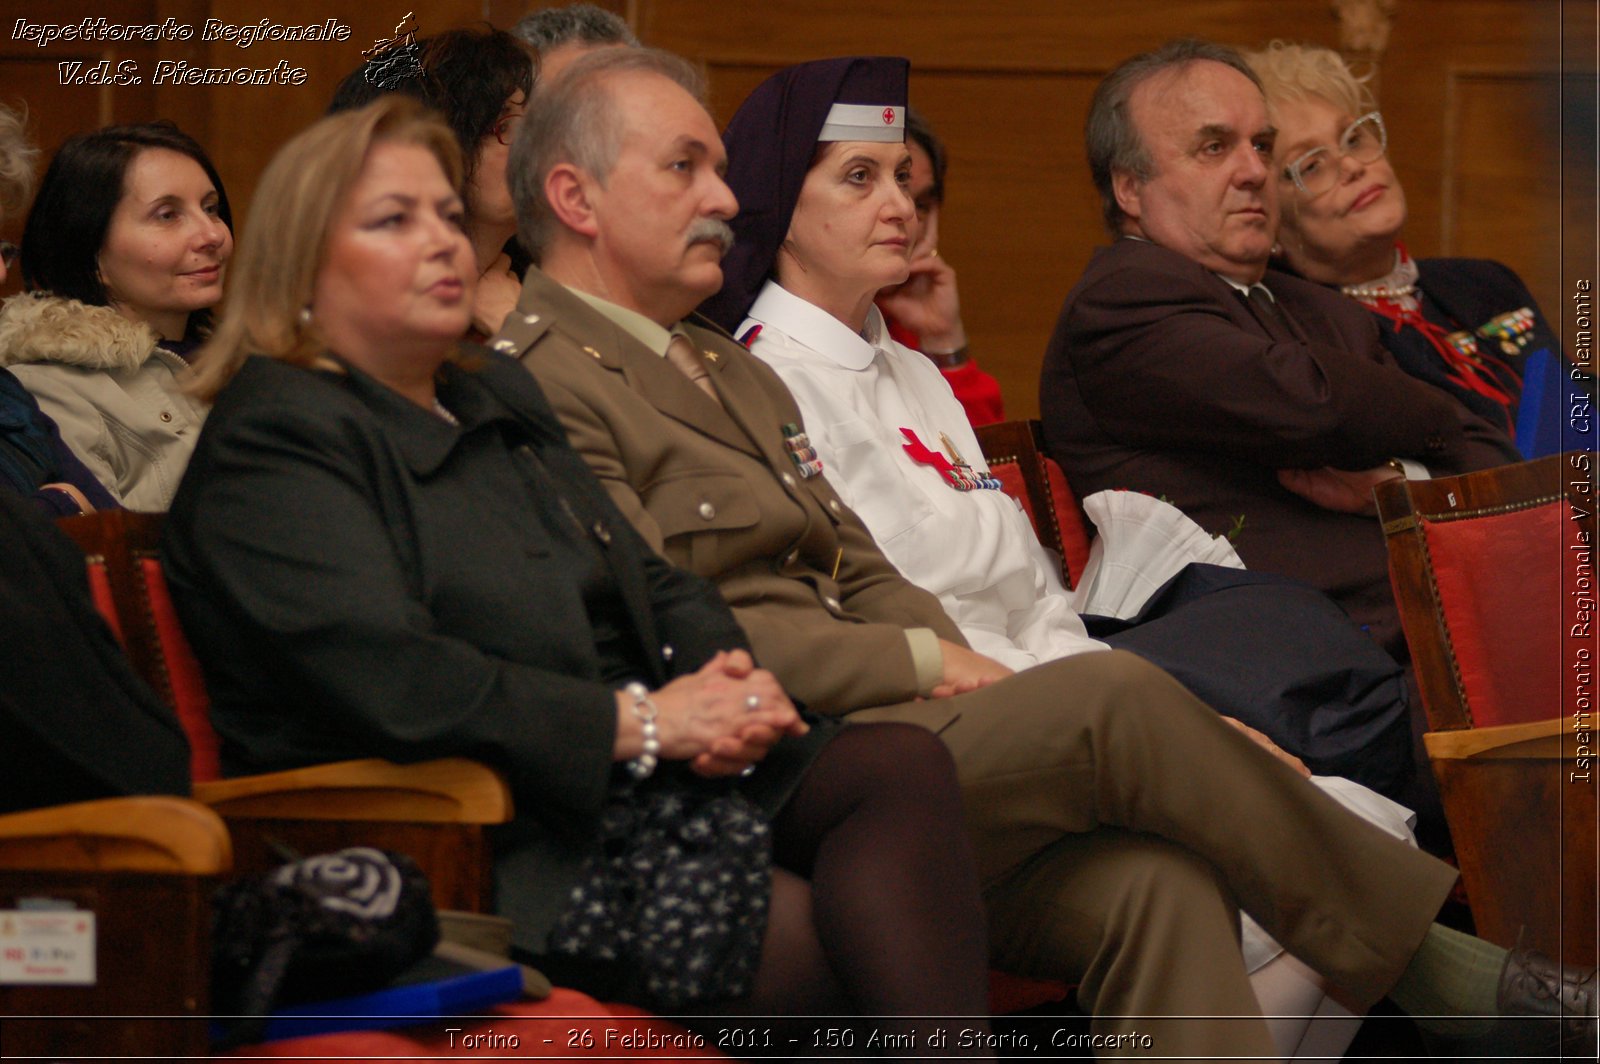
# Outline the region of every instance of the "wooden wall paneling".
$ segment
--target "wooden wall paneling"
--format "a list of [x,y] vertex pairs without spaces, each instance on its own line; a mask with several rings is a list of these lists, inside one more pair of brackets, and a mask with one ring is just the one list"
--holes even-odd
[[[157,115],[156,96],[149,79],[149,71],[171,46],[142,43],[56,40],[43,46],[27,36],[38,26],[66,25],[102,15],[114,21],[141,24],[158,23],[166,14],[161,3],[150,0],[103,5],[81,0],[65,0],[52,4],[31,0],[0,16],[0,103],[26,112],[28,137],[42,149],[40,168],[61,143],[75,133],[115,122],[144,121]],[[20,241],[25,216],[7,217],[0,227],[0,237]],[[13,270],[0,291],[2,297],[21,289],[20,270]],[[142,84],[130,83],[135,76],[142,76]],[[27,23],[19,33],[18,20]]]
[[1066,293],[1077,280],[1094,247],[1106,242],[1097,196],[1090,180],[1079,128],[1067,116],[1083,116],[1102,72],[1068,71],[1025,73],[925,70],[912,76],[912,99],[945,138],[951,154],[946,207],[941,216],[941,250],[958,272],[965,323],[981,365],[1000,381],[1009,417],[1035,417],[1039,362]]
[[[247,50],[221,40],[208,45],[206,65],[271,66],[282,60],[306,71],[305,83],[297,86],[230,86],[196,90],[210,108],[209,121],[221,134],[209,145],[235,204],[235,214],[241,225],[259,175],[278,147],[323,114],[338,82],[363,63],[361,51],[388,37],[408,11],[415,11],[419,38],[483,20],[483,0],[430,0],[426,4],[397,0],[368,5],[351,0],[273,0],[270,18],[283,24],[302,25],[337,18],[352,30],[346,42],[257,42]],[[210,0],[211,16],[233,24],[257,22],[264,16],[260,0]]]
[[715,0],[637,0],[639,32],[648,43],[694,57],[717,57],[778,65],[831,55],[906,54],[918,65],[1014,69],[1107,68],[1125,56],[1185,33],[1196,33],[1247,45],[1266,36],[1313,36],[1333,43],[1337,28],[1326,0],[1127,0],[1114,4],[1080,0],[1008,0],[979,4],[964,0],[773,0],[735,6]]
[[1523,275],[1541,306],[1548,310],[1559,300],[1559,249],[1561,242],[1560,156],[1555,132],[1559,116],[1555,101],[1560,88],[1561,4],[1553,0],[1400,0],[1383,66],[1380,102],[1391,132],[1390,159],[1407,195],[1409,215],[1404,237],[1415,256],[1459,255],[1500,259]]
[[[48,157],[68,135],[106,125],[169,118],[207,147],[227,185],[237,224],[242,225],[256,181],[277,146],[322,114],[337,82],[361,62],[360,50],[391,33],[396,22],[415,5],[406,0],[374,4],[343,0],[121,0],[23,0],[0,21],[0,101],[26,104],[30,113],[29,132]],[[164,40],[159,43],[55,42],[46,47],[13,37],[18,17],[35,23],[72,24],[100,16],[115,24],[159,24],[169,19],[194,31],[187,41]],[[348,42],[253,42],[248,48],[224,39],[204,41],[207,18],[233,25],[252,25],[266,18],[283,25],[320,24],[331,17],[352,28]],[[165,60],[199,67],[272,68],[281,61],[307,73],[303,84],[237,85],[187,84],[169,75],[157,86],[158,64]],[[421,15],[421,32],[434,32],[483,19],[486,0],[433,0]],[[106,59],[114,72],[125,62],[138,84],[62,85],[62,62],[82,61],[87,69]],[[9,240],[20,235],[21,219],[7,219],[3,232]],[[12,277],[3,294],[17,290],[20,278]]]
[[1554,307],[1559,301],[1561,263],[1562,167],[1556,136],[1563,79],[1571,92],[1581,79],[1576,75],[1565,79],[1557,72],[1452,70],[1446,90],[1446,170],[1439,200],[1440,249],[1443,254],[1500,259],[1519,273],[1542,306]]

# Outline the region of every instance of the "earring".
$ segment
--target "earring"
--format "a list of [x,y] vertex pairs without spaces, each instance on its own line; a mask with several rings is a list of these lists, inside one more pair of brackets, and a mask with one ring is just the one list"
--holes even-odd
[[309,328],[312,322],[312,311],[310,305],[305,305],[300,310],[298,314],[298,321],[301,328]]

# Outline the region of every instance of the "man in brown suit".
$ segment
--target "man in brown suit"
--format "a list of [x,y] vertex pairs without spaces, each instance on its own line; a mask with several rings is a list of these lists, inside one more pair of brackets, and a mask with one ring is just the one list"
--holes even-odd
[[[1116,243],[1097,252],[1065,303],[1042,365],[1040,399],[1047,449],[1063,467],[1080,499],[1103,489],[1131,489],[1165,497],[1212,534],[1227,534],[1249,568],[1296,577],[1326,593],[1402,664],[1410,660],[1389,582],[1386,552],[1371,493],[1375,482],[1408,473],[1456,473],[1520,460],[1509,438],[1447,395],[1401,370],[1381,345],[1372,314],[1340,293],[1267,267],[1278,219],[1277,182],[1269,170],[1276,139],[1255,74],[1231,48],[1182,39],[1121,64],[1100,86],[1091,105],[1087,136],[1091,166]],[[1449,853],[1447,829],[1421,736],[1427,724],[1414,694],[1411,720],[1416,771],[1401,801],[1418,812],[1417,838],[1432,852]]]
[[1275,137],[1256,77],[1233,50],[1199,41],[1181,41],[1123,64],[1101,84],[1091,108],[1087,149],[1115,244],[1098,251],[1063,307],[1042,368],[1040,398],[1047,448],[1065,469],[1079,498],[1104,489],[1130,488],[1166,497],[1211,533],[1228,534],[1248,567],[1301,578],[1330,596],[1402,663],[1409,660],[1388,579],[1385,546],[1372,503],[1372,483],[1400,474],[1388,462],[1413,459],[1435,473],[1456,473],[1520,460],[1509,438],[1440,391],[1400,370],[1381,345],[1372,314],[1336,291],[1267,267],[1277,222],[1276,178],[1269,172]]
[[1439,933],[1428,925],[1453,878],[1452,871],[1349,816],[1154,668],[1124,653],[1082,655],[1015,675],[969,650],[934,598],[902,579],[809,461],[796,405],[776,375],[718,330],[683,319],[720,284],[726,224],[738,207],[720,176],[724,152],[688,67],[663,53],[620,49],[584,58],[534,100],[510,159],[523,239],[541,263],[492,347],[522,360],[540,381],[578,449],[644,536],[672,561],[718,582],[762,661],[797,699],[816,711],[921,723],[940,734],[956,757],[989,901],[996,964],[1026,974],[1080,981],[1079,1002],[1096,1014],[1096,1033],[1130,1037],[1123,1047],[1217,1059],[1275,1052],[1238,958],[1236,903],[1361,1006],[1408,979]]

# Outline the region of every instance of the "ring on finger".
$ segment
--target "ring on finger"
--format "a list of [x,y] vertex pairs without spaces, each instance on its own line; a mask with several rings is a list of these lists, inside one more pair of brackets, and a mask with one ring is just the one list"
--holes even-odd
[[753,712],[759,709],[760,705],[760,697],[755,694],[751,694],[746,697],[745,702],[746,711]]

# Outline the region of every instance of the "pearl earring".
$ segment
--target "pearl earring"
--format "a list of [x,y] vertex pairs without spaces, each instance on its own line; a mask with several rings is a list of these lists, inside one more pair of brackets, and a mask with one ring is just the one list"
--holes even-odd
[[311,325],[312,319],[312,311],[310,305],[305,305],[300,310],[298,314],[298,319],[299,325],[303,328],[307,328]]

